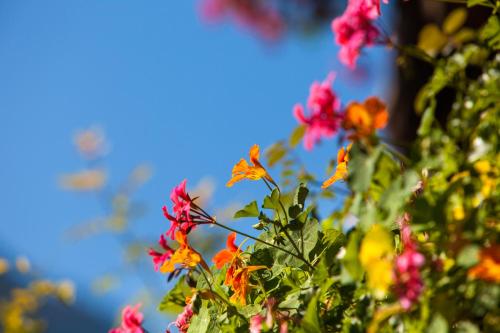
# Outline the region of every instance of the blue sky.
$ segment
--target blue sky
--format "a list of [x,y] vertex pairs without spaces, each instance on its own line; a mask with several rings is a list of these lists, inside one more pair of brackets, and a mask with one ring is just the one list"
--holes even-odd
[[[337,48],[328,27],[314,36],[291,36],[272,47],[229,24],[207,25],[200,20],[195,1],[79,0],[46,0],[0,1],[0,152],[2,159],[0,170],[2,220],[0,224],[0,253],[11,257],[20,254],[28,256],[41,273],[54,279],[69,278],[76,281],[82,305],[112,317],[131,293],[123,292],[97,297],[88,292],[91,279],[121,262],[120,248],[111,235],[102,235],[77,243],[69,243],[61,236],[69,227],[101,214],[101,209],[92,197],[64,192],[57,185],[58,174],[80,170],[83,165],[71,142],[74,131],[97,124],[105,130],[112,147],[107,163],[111,172],[111,184],[118,184],[137,163],[148,162],[154,167],[154,177],[136,196],[151,208],[147,215],[138,221],[135,230],[140,234],[155,237],[167,228],[161,212],[171,187],[186,177],[193,186],[204,176],[212,176],[218,181],[214,204],[223,205],[233,200],[248,202],[252,194],[263,193],[264,188],[246,182],[233,189],[223,187],[232,166],[241,157],[246,156],[251,145],[257,143],[264,147],[288,135],[296,124],[291,112],[293,104],[306,101],[310,82],[322,79],[332,70],[338,73],[334,88],[344,103],[386,92],[392,72],[388,64],[391,56],[383,47],[370,50],[360,61],[370,79],[356,79],[336,61]],[[322,171],[326,162],[337,150],[331,140],[312,153],[302,153],[307,162]],[[125,286],[130,290],[139,283],[131,277]]]

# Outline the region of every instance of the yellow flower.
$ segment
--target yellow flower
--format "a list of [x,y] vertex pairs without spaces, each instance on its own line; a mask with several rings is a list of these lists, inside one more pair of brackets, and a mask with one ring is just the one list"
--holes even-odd
[[0,276],[8,272],[9,268],[9,263],[6,259],[2,258],[0,258]]
[[104,171],[95,169],[96,170],[86,170],[71,174],[61,176],[60,181],[61,186],[66,189],[72,190],[87,191],[97,190],[103,187],[106,181],[106,175]]
[[375,223],[365,236],[361,244],[359,259],[363,267],[367,273],[368,286],[374,293],[376,297],[381,298],[386,294],[393,281],[392,272],[392,259],[394,252],[392,239],[390,234],[381,226]]
[[31,265],[29,260],[25,257],[19,257],[15,259],[17,260],[16,261],[15,263],[17,271],[24,274],[29,272],[31,268]]
[[254,145],[250,150],[250,161],[251,165],[243,158],[233,167],[231,179],[227,182],[226,186],[231,187],[235,183],[245,179],[255,180],[259,180],[263,178],[274,184],[274,181],[259,161],[259,145]]
[[338,152],[337,157],[337,166],[335,172],[331,177],[324,181],[321,187],[324,189],[328,187],[339,180],[345,180],[348,175],[348,169],[347,167],[349,159],[349,153],[353,144],[349,144],[346,150],[343,146]]
[[479,173],[479,177],[482,185],[480,193],[475,200],[475,205],[478,206],[481,201],[490,197],[493,191],[497,188],[498,178],[499,169],[494,165],[492,166],[490,162],[486,160],[481,160],[474,163],[474,169]]
[[175,269],[175,265],[178,264],[185,268],[193,268],[200,264],[205,270],[209,271],[208,265],[206,263],[203,259],[201,255],[190,246],[187,241],[187,235],[181,231],[177,231],[175,235],[175,240],[179,243],[179,247],[172,255],[169,260],[165,261],[160,268],[161,273],[173,272]]

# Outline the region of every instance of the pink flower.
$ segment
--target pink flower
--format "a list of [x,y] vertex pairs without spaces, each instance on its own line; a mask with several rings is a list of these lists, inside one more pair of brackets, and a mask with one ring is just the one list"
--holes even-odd
[[132,307],[128,305],[122,310],[122,321],[120,327],[115,328],[110,330],[109,333],[143,333],[145,332],[143,328],[142,329],[143,314],[137,310],[142,304],[137,304],[136,306]]
[[264,319],[264,318],[262,315],[258,314],[251,317],[250,322],[249,332],[252,333],[260,333],[262,329],[262,323]]
[[239,25],[254,31],[265,39],[274,40],[278,38],[282,35],[284,28],[284,22],[279,13],[273,8],[265,2],[250,0],[204,0],[201,4],[201,13],[203,17],[210,21],[215,21],[227,16],[232,17]]
[[[177,327],[180,333],[184,333],[188,331],[190,323],[190,321],[194,313],[193,314],[192,307],[192,303],[185,305],[183,312],[182,313],[178,315],[177,319],[169,325],[169,326],[173,325]],[[165,332],[170,333],[170,332],[169,328]]]
[[163,211],[166,218],[171,222],[171,226],[166,234],[172,238],[170,239],[175,239],[175,231],[178,230],[182,231],[183,233],[187,233],[197,225],[193,221],[191,213],[192,205],[192,200],[186,192],[186,186],[187,180],[183,180],[178,186],[174,187],[171,193],[170,198],[174,205],[173,208],[173,214],[175,215],[170,215],[166,206],[163,207]]
[[311,85],[309,98],[307,104],[310,111],[310,117],[305,117],[303,106],[299,104],[294,107],[294,116],[300,123],[306,126],[306,131],[304,137],[304,145],[307,150],[311,150],[315,144],[319,142],[322,137],[328,138],[333,136],[338,130],[342,116],[338,111],[340,104],[331,87],[334,79],[334,73],[330,73],[323,83],[315,82]]
[[395,260],[395,269],[394,273],[396,290],[401,306],[406,310],[410,309],[413,304],[417,301],[424,287],[420,272],[420,268],[424,265],[425,259],[423,255],[417,251],[417,245],[411,236],[411,229],[409,224],[411,217],[408,213],[405,213],[398,221],[400,229],[401,240],[403,244],[404,250]]
[[160,246],[166,251],[162,253],[157,251],[153,249],[149,249],[148,253],[152,258],[154,264],[154,268],[157,272],[160,266],[161,267],[165,261],[169,260],[172,255],[174,252],[174,250],[168,246],[167,242],[163,234],[162,234],[159,241],[157,242],[161,245]]
[[348,5],[343,15],[337,18],[332,21],[332,29],[336,37],[336,41],[341,47],[339,54],[339,60],[344,64],[352,69],[356,68],[356,62],[362,48],[366,46],[371,46],[375,44],[376,39],[379,35],[379,32],[372,21],[380,16],[380,0],[349,0]]
[[395,271],[396,291],[398,295],[401,306],[406,310],[410,309],[413,304],[417,301],[422,291],[424,286],[419,269],[424,265],[425,259],[423,255],[415,250],[413,247],[409,247],[401,254],[396,259]]

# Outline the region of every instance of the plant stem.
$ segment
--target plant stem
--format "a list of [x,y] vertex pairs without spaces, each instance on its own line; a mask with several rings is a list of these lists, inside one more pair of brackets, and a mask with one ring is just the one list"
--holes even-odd
[[403,162],[407,164],[410,162],[409,158],[392,147],[386,143],[384,142],[380,143],[391,153],[397,157]]
[[[282,228],[282,230],[289,241],[297,252],[299,256],[303,257],[303,251],[301,252],[298,247],[293,240],[290,235],[285,228]],[[280,206],[283,212],[285,218],[286,224],[287,226],[288,224],[288,218],[286,210],[281,200],[281,191],[277,184],[273,184],[275,185],[279,195],[278,200]],[[268,188],[272,191],[271,187],[266,180],[267,179],[263,179]],[[279,218],[279,212],[277,211]]]
[[[436,0],[434,1],[447,3],[462,4],[467,5],[468,2],[465,0]],[[475,4],[481,6],[490,8],[495,9],[495,7],[493,4],[487,2],[483,2]]]
[[249,238],[266,245],[275,248],[295,257],[296,258],[302,261],[307,264],[309,268],[314,269],[314,268],[306,259],[301,256],[294,253],[278,246],[255,237],[243,232],[237,230],[214,221],[214,224],[229,231],[234,232],[243,236]]

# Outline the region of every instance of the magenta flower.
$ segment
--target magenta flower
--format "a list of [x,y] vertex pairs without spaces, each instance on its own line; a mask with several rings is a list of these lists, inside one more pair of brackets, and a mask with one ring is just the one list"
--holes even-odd
[[170,239],[175,239],[175,231],[178,230],[182,231],[183,233],[187,233],[197,225],[193,221],[191,213],[192,205],[192,200],[189,196],[186,191],[186,186],[187,180],[183,180],[178,186],[174,187],[171,193],[170,197],[173,204],[173,215],[170,215],[166,206],[163,207],[163,211],[166,218],[171,222],[171,226],[166,234],[172,238]]
[[424,287],[420,272],[420,268],[425,264],[425,258],[421,253],[417,252],[415,248],[409,247],[401,254],[396,259],[395,272],[396,290],[401,306],[406,310],[410,309],[413,304],[417,301]]
[[167,242],[163,234],[162,234],[159,241],[158,242],[164,251],[165,252],[159,252],[153,249],[149,249],[148,253],[152,258],[154,265],[155,272],[156,271],[158,271],[165,261],[169,260],[172,255],[174,252],[174,250],[168,246]]
[[417,246],[411,236],[411,229],[409,224],[411,217],[407,212],[398,220],[398,222],[400,229],[401,240],[404,248],[403,252],[398,256],[396,257],[394,270],[395,288],[396,294],[398,295],[400,304],[405,310],[409,310],[413,304],[417,301],[424,287],[420,272],[420,268],[424,265],[425,259],[423,255],[417,251]]
[[356,63],[362,48],[368,46],[374,45],[376,40],[379,35],[377,28],[373,25],[373,21],[380,16],[380,0],[349,0],[348,5],[343,15],[337,18],[332,21],[332,29],[335,35],[336,43],[341,46],[339,53],[339,60],[348,67],[352,69],[356,68]]
[[326,79],[321,83],[315,81],[311,86],[307,106],[310,111],[309,117],[305,116],[303,106],[298,103],[294,108],[294,115],[298,122],[306,126],[306,131],[304,137],[304,146],[306,150],[311,150],[319,142],[322,137],[329,138],[333,136],[338,131],[342,117],[341,113],[338,111],[340,104],[338,99],[331,88],[334,78],[334,73],[330,73]]
[[264,1],[244,0],[203,0],[201,4],[201,13],[203,17],[209,21],[216,21],[226,17],[231,17],[238,25],[251,30],[259,35],[263,38],[269,40],[275,40],[282,36],[285,27],[285,23],[278,11],[270,5]]
[[136,306],[132,307],[128,305],[123,309],[122,314],[122,321],[120,327],[115,328],[110,330],[109,333],[143,333],[146,331],[142,328],[143,314],[137,310],[142,305],[138,303]]
[[[192,307],[192,303],[185,305],[183,312],[179,314],[176,320],[170,324],[169,325],[169,326],[173,325],[177,327],[180,333],[184,333],[188,331],[191,319],[194,313],[193,312]],[[170,333],[170,329],[166,329],[166,333]]]
[[258,314],[251,317],[250,322],[249,332],[252,333],[260,333],[262,329],[262,323],[264,319],[264,318],[262,315]]

